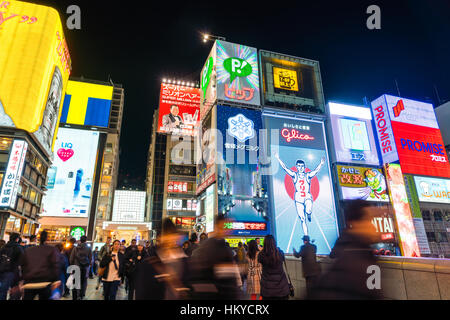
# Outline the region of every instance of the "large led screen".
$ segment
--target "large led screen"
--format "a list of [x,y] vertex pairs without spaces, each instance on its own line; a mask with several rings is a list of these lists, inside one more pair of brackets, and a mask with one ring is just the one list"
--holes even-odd
[[324,132],[324,127],[322,122],[265,116],[264,122],[267,129],[279,131],[278,139],[271,138],[270,144],[272,161],[272,168],[274,160],[279,163],[278,170],[274,169],[274,173],[269,176],[271,181],[271,189],[269,193],[273,204],[273,221],[275,225],[277,244],[284,252],[292,253],[294,248],[298,249],[303,244],[302,237],[308,234],[317,247],[317,254],[329,254],[338,237],[338,226],[334,201],[334,195]]
[[55,144],[54,157],[53,165],[49,168],[47,175],[48,180],[47,187],[48,190],[42,200],[42,211],[41,216],[74,217],[88,217],[90,208],[93,186],[99,136],[98,132],[86,130],[60,128],[57,137]]
[[114,203],[113,208],[112,221],[123,222],[144,222],[145,208],[146,192],[142,191],[116,190],[114,196]]
[[62,108],[62,102],[71,68],[71,61],[60,18],[58,12],[54,8],[18,1],[0,1],[0,122],[0,127],[11,127],[24,130],[32,134],[50,156],[53,147]]
[[256,235],[263,236],[267,234],[269,221],[267,206],[267,188],[264,184],[259,158],[260,152],[259,134],[262,127],[261,112],[252,110],[222,106],[218,105],[217,110],[217,128],[222,137],[221,150],[218,142],[217,182],[218,186],[218,212],[233,221],[225,225],[231,235]]
[[335,154],[337,162],[358,164],[363,165],[379,165],[378,153],[372,127],[372,117],[370,109],[362,107],[329,102],[328,107],[330,117]]
[[217,97],[220,100],[231,101],[246,104],[255,105],[260,106],[260,92],[259,75],[257,50],[254,48],[218,40],[216,41],[217,59],[216,65]]
[[197,126],[200,119],[200,90],[197,88],[162,83],[161,87],[159,109],[158,133],[169,133],[177,135],[188,135],[192,136],[194,133],[194,128]]

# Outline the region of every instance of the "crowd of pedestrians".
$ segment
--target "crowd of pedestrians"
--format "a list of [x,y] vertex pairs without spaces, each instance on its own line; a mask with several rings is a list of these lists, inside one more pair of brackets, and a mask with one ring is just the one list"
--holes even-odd
[[[216,221],[214,232],[201,234],[199,239],[195,233],[186,241],[170,219],[164,219],[162,226],[162,233],[154,242],[132,240],[130,245],[108,237],[103,247],[92,250],[84,235],[78,242],[73,238],[65,244],[47,245],[47,231],[41,231],[38,245],[36,237],[31,238],[28,246],[23,244],[18,234],[11,234],[8,243],[0,242],[0,300],[31,300],[37,297],[41,300],[58,299],[72,295],[73,300],[85,300],[88,278],[97,277],[95,290],[101,290],[104,300],[115,300],[119,287],[124,286],[128,300],[170,300],[181,299],[204,300],[236,300],[240,299],[263,300],[286,300],[295,295],[287,268],[283,251],[277,247],[275,239],[272,235],[267,235],[262,246],[259,238],[245,243],[239,242],[235,249],[224,240],[228,233],[224,227],[225,219],[221,216]],[[299,251],[294,249],[294,257],[301,259],[303,276],[306,282],[306,299],[377,299],[381,297],[381,291],[368,290],[366,283],[368,266],[376,264],[370,244],[376,240],[369,209],[363,201],[355,201],[347,214],[348,228],[343,231],[329,256],[336,261],[324,275],[316,258],[317,249],[308,236],[302,237],[303,243]]]

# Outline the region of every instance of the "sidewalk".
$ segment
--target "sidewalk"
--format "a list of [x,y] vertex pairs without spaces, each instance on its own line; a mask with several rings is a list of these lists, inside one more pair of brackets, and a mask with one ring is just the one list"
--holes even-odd
[[[103,288],[101,283],[98,290],[96,290],[97,282],[97,277],[94,277],[94,279],[88,279],[88,283],[85,298],[82,300],[104,300],[103,295]],[[128,297],[125,291],[125,283],[121,285],[120,285],[117,293],[116,300],[127,300]],[[72,296],[70,293],[70,295],[66,297],[62,297],[61,300],[72,300]]]

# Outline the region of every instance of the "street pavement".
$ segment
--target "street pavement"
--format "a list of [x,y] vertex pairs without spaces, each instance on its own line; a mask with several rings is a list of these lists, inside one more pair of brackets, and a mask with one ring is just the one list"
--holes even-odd
[[[88,279],[88,283],[85,298],[82,300],[104,300],[103,294],[103,288],[101,283],[98,290],[96,290],[96,289],[98,278],[94,276],[94,279]],[[120,285],[117,293],[116,300],[127,300],[128,296],[125,290],[125,283]],[[70,293],[70,295],[66,297],[62,297],[61,300],[72,300],[72,296]]]

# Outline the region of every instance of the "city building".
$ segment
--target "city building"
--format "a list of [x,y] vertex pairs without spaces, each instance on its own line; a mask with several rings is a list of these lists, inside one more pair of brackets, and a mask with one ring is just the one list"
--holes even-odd
[[117,183],[119,160],[119,143],[124,101],[124,91],[121,85],[111,82],[104,82],[79,78],[71,78],[67,88],[60,123],[60,131],[57,138],[58,143],[54,151],[55,162],[48,174],[48,190],[43,202],[40,222],[42,228],[48,230],[50,241],[61,241],[76,236],[86,235],[90,241],[102,242],[104,236],[103,222],[111,219],[113,197]]
[[[11,232],[18,232],[24,239],[35,234],[39,228],[38,220],[47,183],[46,177],[53,160],[53,152],[64,96],[71,70],[71,60],[64,34],[61,20],[57,11],[49,7],[22,2],[2,2],[2,9],[12,13],[11,17],[2,23],[0,38],[2,45],[0,52],[0,121],[0,239],[8,239]],[[19,18],[25,12],[33,12],[33,18],[27,23],[19,23]],[[21,81],[16,81],[20,77]]]
[[161,221],[165,218],[171,218],[179,230],[189,235],[196,223],[197,202],[195,195],[195,183],[196,167],[194,159],[194,129],[199,117],[199,104],[200,98],[199,89],[192,83],[186,84],[180,81],[167,80],[162,82],[159,107],[154,114],[151,140],[148,157],[146,184],[147,200],[147,215],[153,224],[154,236],[161,233]]

